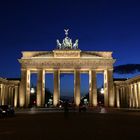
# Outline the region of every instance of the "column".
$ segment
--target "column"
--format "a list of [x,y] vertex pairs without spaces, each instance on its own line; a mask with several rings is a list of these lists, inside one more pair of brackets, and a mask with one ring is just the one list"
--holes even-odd
[[80,102],[80,70],[76,69],[74,75],[74,102],[77,107],[79,106]]
[[129,107],[132,108],[132,94],[131,89],[131,85],[129,85]]
[[136,107],[136,103],[135,94],[135,88],[134,84],[132,84],[132,88],[133,100],[133,107],[135,108]]
[[3,87],[2,89],[3,85],[1,83],[0,85],[0,105],[2,105],[2,97]]
[[127,85],[126,90],[126,96],[127,108],[129,107],[129,85]]
[[44,108],[45,104],[45,70],[42,70],[42,105]]
[[17,107],[18,99],[18,86],[15,86],[14,101],[14,107],[16,108]]
[[120,106],[120,101],[119,92],[119,88],[120,87],[116,86],[116,105],[118,109]]
[[124,85],[124,96],[125,100],[124,98],[124,104],[126,108],[127,106],[127,85]]
[[94,70],[90,70],[89,73],[89,102],[90,106],[97,106],[97,92],[96,79],[96,71]]
[[126,103],[125,98],[126,100],[125,95],[125,87],[123,85],[122,90],[122,97],[123,107],[125,107],[125,101]]
[[139,101],[140,97],[139,92],[139,87],[138,83],[139,82],[135,83],[136,87],[136,91],[137,95],[135,96],[137,96],[137,100],[138,106],[137,106],[139,109],[140,105],[140,99]]
[[9,105],[11,105],[11,97],[12,91],[12,87],[10,85],[9,90]]
[[114,107],[114,102],[115,104],[114,100],[114,96],[113,83],[113,70],[105,70],[104,73],[104,105],[107,106]]
[[30,70],[21,70],[21,78],[20,87],[19,102],[20,107],[28,107],[30,99]]
[[9,84],[8,91],[8,105],[12,104],[11,103],[10,97],[11,93],[11,86]]
[[56,106],[59,104],[60,96],[60,74],[59,70],[54,70],[54,88],[53,101],[53,105]]
[[131,106],[133,109],[134,105],[133,94],[133,85],[131,83],[130,87],[131,97]]
[[123,105],[122,92],[122,87],[120,87],[120,107],[124,106]]
[[4,101],[5,105],[9,104],[7,103],[8,93],[8,86],[6,84],[5,88],[5,92]]
[[37,107],[44,107],[45,103],[45,70],[42,70],[42,69],[38,71],[38,75],[37,86]]
[[132,83],[131,85],[131,89],[132,101],[132,107],[135,107],[135,103],[134,96],[134,88]]
[[137,84],[135,82],[134,87],[134,92],[135,102],[136,106],[134,107],[138,108],[138,102],[137,89]]
[[129,85],[127,83],[125,90],[126,88],[126,106],[128,109],[129,105]]
[[4,101],[5,89],[5,85],[2,85],[2,92],[1,96],[2,100],[2,105],[4,105]]
[[139,109],[140,107],[140,82],[138,82],[137,85],[138,97],[139,105]]
[[14,91],[14,87],[12,87],[11,90],[11,105],[13,106],[14,105],[13,101]]
[[5,85],[4,94],[4,105],[7,105],[7,100],[6,102],[7,94],[7,85]]

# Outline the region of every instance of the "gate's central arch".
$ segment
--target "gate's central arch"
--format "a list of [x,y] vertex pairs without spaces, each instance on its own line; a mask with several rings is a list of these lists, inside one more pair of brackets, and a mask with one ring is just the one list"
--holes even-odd
[[28,107],[30,99],[30,74],[35,72],[38,76],[37,85],[37,106],[39,107],[44,106],[45,102],[45,73],[49,72],[53,73],[54,77],[54,85],[53,104],[55,107],[58,103],[59,105],[60,91],[60,73],[66,73],[73,72],[74,74],[74,101],[77,107],[79,105],[80,101],[80,73],[83,72],[88,72],[89,74],[89,102],[91,106],[96,106],[97,104],[97,98],[96,77],[96,73],[104,73],[104,100],[105,106],[114,106],[114,102],[113,81],[113,65],[115,61],[112,57],[112,52],[108,52],[86,51],[81,51],[78,47],[78,40],[76,40],[74,44],[72,44],[72,40],[68,37],[68,30],[65,30],[66,34],[66,36],[64,39],[62,43],[60,43],[58,39],[57,42],[57,46],[58,48],[52,51],[34,51],[22,52],[22,58],[18,60],[21,64],[21,79],[19,99],[20,103],[20,107]]

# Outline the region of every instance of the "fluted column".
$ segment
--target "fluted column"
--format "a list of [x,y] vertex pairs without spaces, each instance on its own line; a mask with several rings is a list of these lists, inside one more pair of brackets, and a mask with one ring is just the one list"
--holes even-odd
[[21,78],[20,87],[19,102],[20,107],[28,107],[30,98],[30,70],[21,70]]
[[120,101],[119,92],[119,88],[120,87],[116,86],[116,105],[119,109],[120,105]]
[[94,70],[90,70],[89,73],[89,104],[92,106],[97,106],[97,92],[96,79],[96,71]]
[[11,105],[11,99],[12,95],[11,97],[12,91],[12,87],[10,85],[9,90],[9,105]]
[[44,108],[45,104],[45,70],[42,70],[42,105]]
[[133,86],[134,85],[130,84],[130,88],[131,96],[131,106],[133,109],[135,102],[134,104],[133,92]]
[[43,107],[45,103],[45,70],[42,70],[42,69],[38,71],[38,75],[37,86],[37,106],[39,107]]
[[120,106],[121,108],[123,103],[122,96],[122,88],[121,86],[119,92],[120,90]]
[[31,79],[30,74],[31,76],[30,70],[27,70],[27,77],[26,90],[26,97],[25,95],[26,99],[26,102],[25,100],[26,106],[27,107],[28,107],[30,103],[30,77]]
[[129,107],[129,85],[126,85],[126,107]]
[[17,107],[18,99],[18,86],[15,86],[14,101],[14,107],[16,108]]
[[14,87],[12,87],[11,90],[11,104],[13,107],[14,103],[13,99],[14,97]]
[[131,89],[131,85],[129,83],[129,106],[131,109],[133,105],[132,100],[132,94]]
[[4,85],[0,84],[0,105],[2,105],[2,98],[3,86]]
[[5,89],[4,100],[4,104],[7,105],[7,94],[8,90],[7,85],[5,85]]
[[4,104],[7,105],[8,92],[8,86],[6,84],[5,89],[4,100]]
[[74,75],[74,102],[76,106],[79,106],[80,102],[80,70],[76,69]]
[[54,70],[54,88],[53,101],[53,105],[56,106],[59,104],[60,96],[60,74],[59,70]]
[[135,107],[135,103],[134,92],[134,88],[133,84],[131,84],[131,88],[132,100],[132,107]]
[[114,89],[113,84],[113,70],[105,70],[104,73],[104,105],[107,106],[114,107],[114,102],[115,104],[114,99],[114,92],[113,87]]
[[2,85],[2,105],[4,105],[4,101],[5,91],[5,85]]
[[139,107],[140,109],[140,82],[136,83],[139,85],[137,85],[138,95]]
[[139,83],[137,81],[136,85],[136,88],[137,96],[138,108],[140,107],[140,102],[139,98],[140,100],[139,89]]
[[135,94],[135,88],[134,84],[132,84],[132,88],[133,98],[133,107],[135,108],[136,107],[136,103]]
[[123,106],[124,108],[126,105],[126,97],[125,86],[123,86],[122,89],[122,94]]
[[[27,74],[26,70],[21,70],[21,77],[20,88],[19,101],[19,105],[20,107],[24,107],[25,105],[25,101],[26,87],[27,78]],[[10,86],[9,89],[10,91]]]
[[138,102],[137,89],[137,84],[135,82],[134,87],[134,92],[135,102],[136,106],[134,107],[138,108]]
[[10,85],[8,88],[8,104],[10,105],[11,100],[10,99],[11,87]]

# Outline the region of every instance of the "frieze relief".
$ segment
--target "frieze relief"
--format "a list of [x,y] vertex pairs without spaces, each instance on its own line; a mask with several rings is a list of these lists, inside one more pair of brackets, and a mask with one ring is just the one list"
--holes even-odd
[[22,64],[22,68],[109,68],[107,67],[112,68],[113,66],[113,60],[109,60],[105,61],[106,60],[101,61],[101,60],[97,61],[93,60],[95,61],[87,60],[70,60],[72,61],[68,60],[67,61],[65,60],[59,61],[57,60],[53,61],[55,60],[43,61],[45,62],[41,61],[43,62],[39,61],[30,61],[26,60],[28,61],[23,61]]
[[66,53],[68,52],[58,52],[60,53],[56,53],[55,52],[54,57],[68,57],[66,58],[71,57],[80,57],[80,54],[78,53],[72,52]]
[[82,51],[78,50],[55,50],[53,52],[54,54],[54,58],[80,58],[80,52]]

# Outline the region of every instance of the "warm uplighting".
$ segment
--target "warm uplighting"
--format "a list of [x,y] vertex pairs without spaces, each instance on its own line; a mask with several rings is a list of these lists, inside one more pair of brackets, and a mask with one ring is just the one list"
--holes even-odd
[[79,106],[80,102],[80,95],[76,95],[75,100],[76,107],[77,106]]
[[97,98],[93,98],[93,106],[97,106]]

